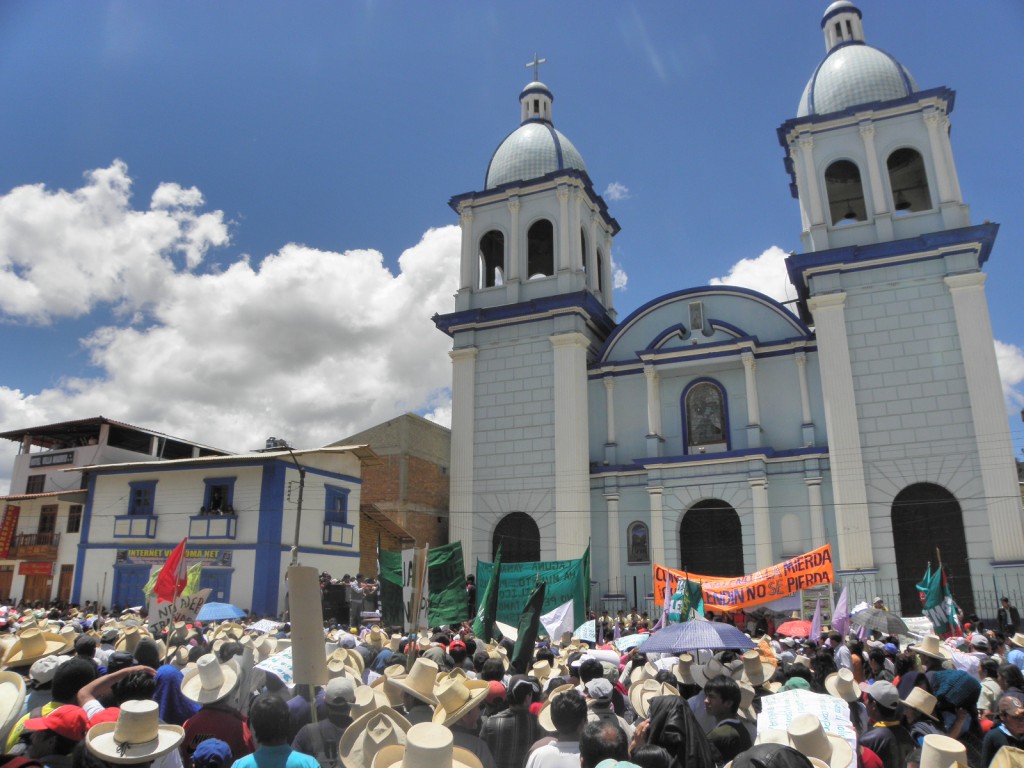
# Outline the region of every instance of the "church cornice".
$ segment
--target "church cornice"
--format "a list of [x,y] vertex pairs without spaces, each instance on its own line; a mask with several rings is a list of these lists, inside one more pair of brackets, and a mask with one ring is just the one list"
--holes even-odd
[[592,465],[590,475],[592,479],[606,478],[612,476],[626,476],[681,467],[715,466],[744,464],[753,461],[763,461],[768,465],[812,459],[816,460],[827,459],[829,455],[829,449],[825,446],[779,450],[764,447],[732,450],[713,454],[700,454],[663,457],[648,457],[638,458],[629,464],[617,465]]
[[438,329],[451,336],[458,332],[510,326],[565,315],[579,315],[603,338],[614,329],[615,323],[601,303],[590,292],[582,291],[568,294],[540,298],[524,302],[487,308],[477,308],[443,315],[435,314],[432,319]]

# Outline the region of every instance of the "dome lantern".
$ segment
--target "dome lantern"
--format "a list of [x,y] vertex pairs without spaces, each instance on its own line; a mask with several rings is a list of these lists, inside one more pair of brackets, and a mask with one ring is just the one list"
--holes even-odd
[[830,52],[839,45],[851,42],[864,42],[864,38],[861,11],[848,0],[838,0],[829,6],[824,15],[821,24],[825,37],[826,51]]

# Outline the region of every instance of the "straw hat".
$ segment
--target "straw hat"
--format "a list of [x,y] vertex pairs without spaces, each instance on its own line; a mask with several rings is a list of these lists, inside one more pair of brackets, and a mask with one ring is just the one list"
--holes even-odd
[[221,664],[214,654],[205,654],[198,659],[194,668],[186,669],[181,685],[182,694],[192,701],[202,704],[208,704],[220,701],[230,695],[238,681],[238,674],[233,667]]
[[913,645],[909,645],[908,649],[913,651],[921,655],[940,660],[952,659],[952,655],[948,648],[944,646],[936,635],[926,635],[919,644]]
[[810,658],[802,654],[798,654],[795,659],[793,663],[803,666],[807,669],[811,668]]
[[187,646],[179,645],[169,651],[167,662],[179,669],[184,669],[188,662],[188,657],[189,649]]
[[141,626],[132,626],[126,628],[115,644],[115,651],[125,651],[133,653],[138,643],[142,638],[151,636]]
[[533,677],[537,679],[542,684],[552,675],[552,667],[549,661],[545,660],[536,662],[533,664],[531,669]]
[[966,745],[950,737],[937,734],[930,734],[925,736],[922,744],[921,757],[919,764],[920,768],[951,768],[959,764],[967,766]]
[[706,685],[707,681],[720,675],[724,675],[738,681],[742,679],[744,671],[743,661],[737,659],[727,664],[722,663],[719,658],[712,658],[705,665],[695,664],[691,666],[691,674],[695,684],[702,688]]
[[738,710],[738,714],[740,718],[756,723],[757,718],[757,714],[753,708],[753,704],[755,697],[755,692],[754,687],[747,682],[742,680],[738,682],[741,696]]
[[937,701],[936,697],[919,687],[914,687],[906,699],[901,699],[902,703],[934,721],[938,721],[938,719],[934,714]]
[[390,636],[388,648],[394,653],[398,653],[400,644],[404,636],[400,634],[393,634]]
[[355,719],[345,731],[338,744],[339,759],[345,768],[369,768],[374,758],[380,749],[387,746],[400,746],[406,743],[405,733],[412,727],[408,720],[391,707],[381,706],[367,712]]
[[44,657],[59,653],[67,649],[65,640],[56,636],[38,629],[32,628],[19,633],[16,640],[10,647],[3,661],[3,666],[7,668],[21,667],[30,665],[37,660]]
[[548,695],[538,714],[538,723],[544,730],[550,733],[555,733],[557,730],[551,718],[550,707],[551,703],[559,696],[569,690],[575,689],[572,684],[565,684],[552,690]]
[[405,693],[435,707],[438,703],[433,691],[434,682],[439,669],[436,663],[423,657],[418,656],[408,674],[398,676],[391,678],[390,682]]
[[658,674],[659,670],[657,666],[652,662],[648,662],[642,666],[634,667],[629,676],[630,683],[630,687],[643,681],[649,679],[653,679]]
[[13,724],[19,719],[26,695],[26,688],[24,679],[18,673],[10,671],[1,671],[0,676],[0,738],[5,738]]
[[677,680],[682,683],[688,685],[696,685],[691,669],[694,660],[692,655],[688,653],[683,653],[678,658],[677,665],[672,669]]
[[438,723],[447,727],[457,722],[476,707],[482,704],[489,692],[489,682],[482,680],[470,680],[457,675],[447,677],[436,687],[434,692],[438,703],[432,719],[434,723]]
[[211,634],[211,638],[215,639],[219,638],[239,640],[244,635],[245,631],[244,627],[237,622],[223,622],[216,627]]
[[116,722],[104,722],[94,725],[86,735],[86,745],[90,752],[109,763],[125,764],[150,762],[176,748],[184,738],[184,731],[180,726],[160,724],[158,718],[158,704],[151,700],[129,700],[122,704]]
[[452,732],[446,727],[433,723],[421,723],[411,727],[406,734],[406,744],[383,747],[377,754],[372,763],[372,768],[426,768],[484,768],[478,757],[467,749],[455,746]]
[[629,699],[630,703],[641,719],[647,718],[650,700],[655,697],[672,695],[679,696],[679,691],[673,686],[659,682],[653,679],[647,679],[629,688]]
[[851,670],[844,668],[827,676],[824,683],[829,694],[835,697],[842,699],[847,702],[853,702],[860,699],[862,692],[857,683]]
[[363,672],[365,663],[363,657],[358,652],[353,649],[347,649],[339,648],[332,652],[327,658],[327,665],[328,671],[332,677],[340,675],[347,669],[355,674],[356,677],[361,677]]
[[370,685],[370,687],[382,693],[386,698],[389,705],[396,708],[402,706],[402,693],[400,689],[394,685],[393,678],[406,674],[403,666],[399,664],[395,664],[385,668],[384,674],[374,680]]
[[365,636],[364,641],[368,646],[375,648],[379,650],[383,648],[385,641],[385,634],[378,625],[373,625]]
[[[745,652],[741,658],[743,666],[743,678],[754,687],[767,686],[776,669],[776,664],[762,659],[757,650],[752,649]],[[776,689],[781,686],[775,686]]]
[[278,644],[277,639],[266,635],[262,635],[255,638],[252,642],[255,663],[260,663],[276,653]]
[[832,768],[847,768],[855,759],[853,749],[846,740],[839,736],[825,732],[819,719],[810,713],[796,715],[790,722],[787,731],[790,745],[805,756],[818,758],[826,763]]
[[376,688],[366,685],[357,685],[355,689],[355,699],[350,708],[350,717],[355,720],[379,707],[388,707],[391,703],[381,687]]
[[1019,647],[1024,648],[1024,633],[1016,633],[1008,639],[1008,642],[1013,645]]

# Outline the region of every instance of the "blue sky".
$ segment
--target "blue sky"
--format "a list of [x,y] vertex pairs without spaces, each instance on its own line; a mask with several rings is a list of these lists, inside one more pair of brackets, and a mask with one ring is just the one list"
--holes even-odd
[[[256,447],[272,434],[304,447],[325,443],[409,409],[446,420],[449,343],[428,318],[451,308],[459,243],[450,196],[481,188],[490,154],[519,121],[518,92],[533,74],[524,66],[536,52],[547,59],[540,76],[555,94],[554,123],[577,146],[622,228],[612,251],[624,285],[615,296],[620,318],[660,293],[726,278],[784,296],[780,253],[799,249],[799,212],[790,194],[774,129],[794,114],[803,86],[825,51],[819,21],[827,2],[764,3],[592,2],[445,3],[37,2],[0,4],[0,342],[6,354],[0,381],[0,429],[100,414],[233,450]],[[1021,407],[1024,335],[1015,313],[1024,270],[1020,81],[1024,71],[1024,5],[1015,0],[904,2],[861,1],[867,41],[897,56],[923,88],[946,85],[957,91],[952,137],[961,186],[974,220],[1000,222],[1000,235],[989,266],[988,294],[1009,409]],[[4,486],[14,446],[0,446],[0,491]],[[1010,425],[1018,450],[1024,443],[1024,424],[1014,417]]]

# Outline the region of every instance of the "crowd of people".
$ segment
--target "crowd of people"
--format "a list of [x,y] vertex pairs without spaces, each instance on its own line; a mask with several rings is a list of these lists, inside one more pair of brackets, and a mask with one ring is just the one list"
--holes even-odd
[[[832,630],[816,640],[768,635],[750,637],[748,650],[690,650],[669,654],[643,654],[643,643],[621,653],[614,644],[588,643],[570,635],[538,642],[528,668],[514,669],[511,641],[483,642],[466,625],[438,628],[417,639],[376,625],[325,628],[323,656],[329,680],[322,686],[295,685],[281,664],[291,643],[288,624],[258,630],[235,623],[177,622],[154,637],[139,615],[101,616],[72,609],[62,612],[8,612],[0,622],[0,731],[7,765],[71,768],[156,764],[161,768],[598,768],[636,766],[640,768],[789,767],[938,768],[1024,765],[1024,636],[995,631],[942,641],[934,635],[902,647],[897,637],[847,638]],[[780,711],[770,697],[802,691],[828,697],[843,715],[838,725],[799,709],[770,727],[765,716]]]

